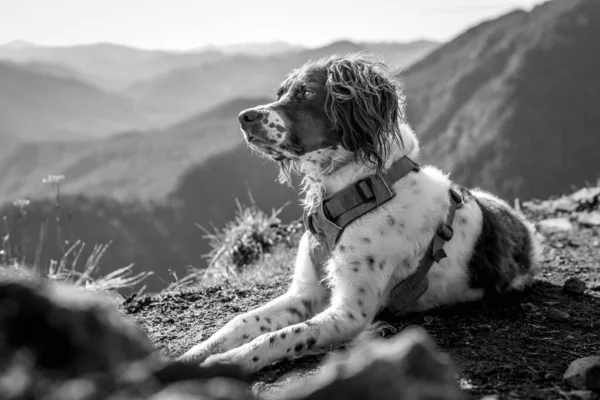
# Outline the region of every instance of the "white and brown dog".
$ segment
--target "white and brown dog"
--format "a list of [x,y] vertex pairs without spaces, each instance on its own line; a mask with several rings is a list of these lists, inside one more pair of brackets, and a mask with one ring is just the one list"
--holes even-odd
[[[276,361],[336,346],[353,339],[370,326],[377,313],[388,304],[392,289],[412,274],[428,249],[439,223],[445,219],[450,207],[449,190],[452,184],[447,176],[434,167],[427,166],[405,176],[393,184],[395,197],[352,222],[345,229],[323,265],[324,275],[320,276],[318,266],[313,265],[311,253],[316,243],[310,232],[306,232],[300,241],[292,283],[287,293],[254,310],[237,316],[216,333],[181,356],[182,361],[238,363],[248,371],[256,371]],[[387,169],[397,160],[405,156],[416,159],[419,149],[417,139],[404,118],[404,100],[399,83],[387,71],[385,65],[371,56],[355,54],[310,62],[292,72],[280,86],[275,102],[243,111],[239,117],[243,133],[249,146],[278,162],[281,167],[280,180],[289,181],[291,172],[303,174],[304,206],[309,213],[317,210],[325,196],[337,192],[366,177]],[[431,267],[428,274],[429,287],[405,312],[421,311],[444,305],[479,300],[487,293],[498,293],[525,288],[532,280],[538,266],[538,246],[532,225],[506,203],[488,193],[460,188],[464,205],[455,212],[453,237],[444,247],[447,257]]]

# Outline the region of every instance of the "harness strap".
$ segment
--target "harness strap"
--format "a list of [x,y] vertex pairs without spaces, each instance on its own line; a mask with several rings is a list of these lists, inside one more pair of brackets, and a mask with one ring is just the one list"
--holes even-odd
[[[342,190],[324,198],[317,212],[304,214],[304,225],[317,240],[318,245],[312,247],[310,256],[318,278],[322,280],[324,263],[331,253],[345,227],[355,220],[393,198],[396,194],[392,188],[394,183],[409,173],[419,171],[420,166],[409,158],[405,156],[394,162],[386,172],[374,174],[359,181]],[[446,220],[440,224],[424,256],[415,272],[391,290],[388,306],[392,312],[400,312],[419,298],[428,289],[428,282],[427,275],[434,262],[439,262],[447,256],[443,248],[444,243],[452,238],[453,234],[452,224],[456,210],[463,205],[462,196],[453,188],[449,189],[450,205]]]
[[390,294],[388,302],[388,308],[394,313],[399,313],[415,302],[428,288],[429,281],[427,275],[434,262],[439,262],[448,256],[442,246],[453,237],[452,223],[457,209],[463,207],[463,202],[459,193],[452,187],[449,192],[450,198],[450,205],[446,221],[441,222],[424,256],[421,260],[415,272],[393,288]]
[[[327,197],[323,200],[323,209],[327,217],[332,220],[338,225],[344,226],[356,218],[356,215],[360,216],[390,199],[394,194],[392,187],[394,183],[412,171],[417,171],[420,169],[419,165],[407,157],[403,157],[392,164],[388,170],[383,173],[374,175],[361,180],[338,192],[331,196]],[[361,210],[368,208],[370,209],[364,212]]]
[[330,254],[344,229],[351,222],[395,197],[395,193],[392,188],[394,183],[409,173],[420,169],[419,165],[405,156],[393,163],[387,171],[369,176],[335,193],[324,198],[317,212],[304,214],[304,222],[306,227],[315,237],[326,254]]

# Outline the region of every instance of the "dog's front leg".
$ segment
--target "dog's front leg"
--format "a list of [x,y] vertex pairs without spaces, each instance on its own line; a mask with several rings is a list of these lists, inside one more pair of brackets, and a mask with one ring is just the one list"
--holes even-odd
[[[332,296],[330,306],[321,313],[306,321],[282,329],[278,331],[262,335],[251,342],[225,353],[213,356],[206,360],[206,364],[219,363],[234,363],[240,365],[248,372],[253,372],[282,359],[297,357],[310,352],[320,351],[343,344],[357,336],[374,318],[379,307],[385,282],[389,279],[388,271],[379,270],[379,266],[370,257],[366,257],[360,266],[358,261],[339,266],[332,261],[329,266],[332,270]],[[371,272],[371,267],[378,268],[378,273]]]
[[259,336],[308,319],[323,309],[326,298],[326,290],[320,283],[315,273],[308,255],[308,239],[306,234],[300,242],[298,254],[296,261],[294,279],[290,288],[287,293],[256,309],[235,317],[223,327],[206,340],[196,345],[190,349],[178,359],[182,361],[200,363],[213,354],[223,353],[249,342]]

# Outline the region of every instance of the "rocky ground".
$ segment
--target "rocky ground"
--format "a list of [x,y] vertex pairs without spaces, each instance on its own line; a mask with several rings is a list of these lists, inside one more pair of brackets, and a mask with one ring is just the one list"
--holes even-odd
[[[562,377],[571,362],[579,358],[600,354],[600,189],[584,189],[572,195],[542,202],[530,202],[522,205],[522,211],[536,223],[544,238],[544,259],[542,269],[534,286],[520,295],[486,300],[478,303],[452,307],[399,319],[383,312],[379,317],[394,328],[387,332],[388,337],[410,325],[418,325],[426,329],[441,349],[449,354],[459,370],[458,378],[461,386],[472,399],[494,394],[509,398],[581,398],[591,393],[572,392],[573,388]],[[166,356],[176,356],[198,341],[205,339],[236,314],[260,305],[284,291],[288,284],[292,251],[273,254],[262,265],[266,268],[282,264],[281,272],[271,275],[266,283],[245,284],[240,282],[211,287],[201,290],[166,293],[129,300],[125,303],[125,311],[139,321],[152,340]],[[321,357],[309,357],[275,364],[253,377],[253,391],[267,397],[301,376],[314,374]]]

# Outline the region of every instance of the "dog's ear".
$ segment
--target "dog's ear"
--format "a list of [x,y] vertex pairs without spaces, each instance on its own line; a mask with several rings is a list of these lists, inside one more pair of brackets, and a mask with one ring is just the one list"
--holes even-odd
[[326,111],[328,116],[335,124],[339,139],[344,148],[354,153],[358,159],[364,162],[370,162],[381,168],[391,143],[395,141],[402,145],[399,126],[404,116],[404,100],[399,82],[390,77],[383,63],[371,56],[359,55],[331,59],[328,68]]

